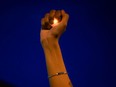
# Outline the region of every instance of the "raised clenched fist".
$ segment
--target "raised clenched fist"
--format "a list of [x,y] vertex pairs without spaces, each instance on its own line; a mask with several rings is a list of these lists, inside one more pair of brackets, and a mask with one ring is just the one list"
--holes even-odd
[[47,39],[48,38],[54,38],[58,39],[61,35],[66,29],[67,24],[69,17],[69,15],[63,10],[51,10],[50,13],[45,14],[45,17],[41,19],[41,24],[42,28],[41,26],[40,38],[41,42]]

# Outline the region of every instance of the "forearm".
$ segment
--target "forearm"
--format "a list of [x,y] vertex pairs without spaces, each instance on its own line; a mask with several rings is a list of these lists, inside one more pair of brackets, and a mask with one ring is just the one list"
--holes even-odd
[[[52,75],[53,75],[58,72],[67,72],[65,66],[62,56],[61,50],[59,44],[57,40],[52,41],[54,40],[52,39],[53,40],[49,40],[45,41],[47,42],[47,44],[43,45],[43,47],[45,55],[46,62],[48,74],[49,76]],[[69,78],[68,75],[69,74],[65,74],[61,75],[55,76],[51,78],[49,78],[50,86],[53,87],[72,87],[70,83],[71,83]]]

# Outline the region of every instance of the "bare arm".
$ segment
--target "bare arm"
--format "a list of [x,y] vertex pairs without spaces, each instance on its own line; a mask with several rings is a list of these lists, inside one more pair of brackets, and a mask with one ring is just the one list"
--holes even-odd
[[[43,20],[42,18],[42,25],[44,25],[48,22],[49,22],[48,20],[52,14],[52,18],[53,17],[59,18],[57,17],[62,16],[63,18],[59,20],[61,22],[58,25],[54,26],[52,26],[52,28],[47,27],[47,29],[41,30],[40,38],[41,36],[41,41],[45,56],[47,69],[48,73],[48,76],[51,76],[57,73],[58,72],[67,72],[66,69],[63,59],[60,47],[58,41],[61,35],[65,30],[67,24],[68,18],[68,14],[67,14],[63,11],[58,11],[52,10],[49,15],[48,13]],[[72,87],[72,85],[70,80],[68,74],[64,74],[60,75],[54,76],[50,78],[49,77],[50,87]],[[45,25],[44,27],[46,27]]]

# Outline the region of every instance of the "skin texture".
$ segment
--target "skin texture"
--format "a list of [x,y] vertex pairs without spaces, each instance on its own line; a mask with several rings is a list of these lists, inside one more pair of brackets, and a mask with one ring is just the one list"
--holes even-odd
[[[58,72],[67,72],[66,69],[63,59],[60,47],[58,42],[60,38],[64,31],[66,31],[67,21],[68,23],[69,15],[63,10],[51,10],[49,13],[45,14],[44,18],[41,19],[41,24],[42,28],[40,32],[40,41],[42,45],[45,56],[47,69],[49,77],[50,76],[56,74]],[[49,78],[50,86],[51,87],[72,87],[71,82],[69,78],[68,74],[65,74],[61,75],[55,76],[51,78]],[[57,25],[54,25],[53,23],[53,19],[55,18],[59,21]]]

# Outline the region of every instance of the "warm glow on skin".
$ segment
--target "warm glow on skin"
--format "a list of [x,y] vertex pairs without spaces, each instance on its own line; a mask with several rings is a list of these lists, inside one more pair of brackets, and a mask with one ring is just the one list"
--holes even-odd
[[53,25],[51,26],[56,26],[58,23],[58,19],[54,18],[53,23]]
[[53,23],[54,21],[54,24],[58,23],[58,21],[55,17]]

